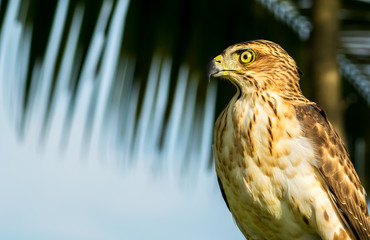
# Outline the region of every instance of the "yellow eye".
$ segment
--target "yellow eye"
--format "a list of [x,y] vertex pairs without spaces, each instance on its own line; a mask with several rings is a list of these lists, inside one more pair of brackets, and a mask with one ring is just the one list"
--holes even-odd
[[240,62],[244,64],[252,63],[255,59],[255,55],[253,51],[251,50],[248,50],[244,51],[244,52],[240,54]]

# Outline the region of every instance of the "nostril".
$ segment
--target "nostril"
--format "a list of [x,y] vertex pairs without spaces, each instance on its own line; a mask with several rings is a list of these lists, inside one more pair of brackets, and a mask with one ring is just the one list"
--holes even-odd
[[220,63],[221,63],[221,55],[219,55],[215,57],[214,60],[215,62]]

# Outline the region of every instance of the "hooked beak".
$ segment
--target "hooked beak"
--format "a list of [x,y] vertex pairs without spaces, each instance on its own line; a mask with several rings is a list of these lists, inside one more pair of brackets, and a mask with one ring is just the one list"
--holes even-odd
[[221,55],[219,55],[216,57],[207,64],[207,68],[206,69],[208,81],[210,81],[211,78],[214,78],[218,77],[222,75],[222,71],[224,70],[222,66],[221,65]]

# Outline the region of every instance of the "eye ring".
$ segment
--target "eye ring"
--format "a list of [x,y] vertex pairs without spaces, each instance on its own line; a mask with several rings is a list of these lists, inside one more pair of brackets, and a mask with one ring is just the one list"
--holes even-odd
[[253,62],[254,62],[255,58],[255,52],[249,49],[245,51],[240,54],[239,61],[243,64],[249,64]]

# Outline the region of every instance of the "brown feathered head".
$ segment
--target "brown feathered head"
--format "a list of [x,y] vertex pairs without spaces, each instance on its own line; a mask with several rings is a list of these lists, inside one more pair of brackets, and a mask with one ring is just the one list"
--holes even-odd
[[300,74],[302,74],[298,68],[293,58],[281,47],[277,44],[270,41],[262,40],[255,40],[236,44],[226,49],[209,63],[207,67],[207,72],[208,78],[223,78],[228,80],[234,84],[241,92],[246,93],[255,90],[259,91],[268,90],[272,91],[290,93],[294,95],[301,95],[301,91],[298,83]]

